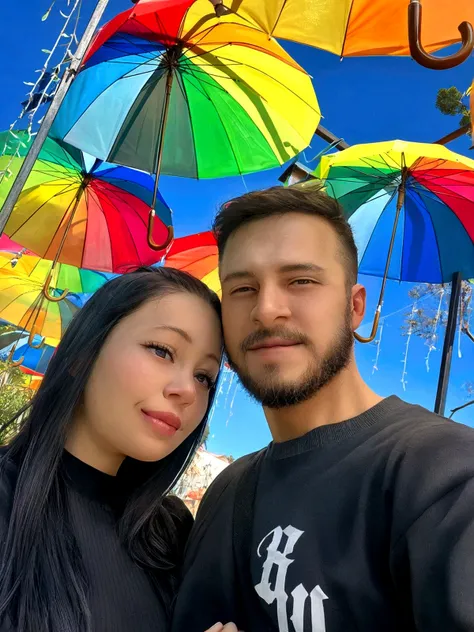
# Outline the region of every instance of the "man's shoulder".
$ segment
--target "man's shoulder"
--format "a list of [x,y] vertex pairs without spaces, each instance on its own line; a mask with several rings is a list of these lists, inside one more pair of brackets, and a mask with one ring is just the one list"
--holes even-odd
[[221,506],[225,505],[227,499],[231,503],[234,496],[236,485],[242,475],[253,459],[262,451],[258,451],[241,457],[226,467],[213,481],[206,492],[200,505],[196,520],[199,522],[208,519],[210,514],[218,504]]
[[398,444],[408,451],[421,449],[428,452],[435,446],[456,446],[466,443],[471,451],[474,444],[474,428],[441,416],[432,412],[421,406],[399,400],[399,408],[393,416],[392,421],[388,430]]

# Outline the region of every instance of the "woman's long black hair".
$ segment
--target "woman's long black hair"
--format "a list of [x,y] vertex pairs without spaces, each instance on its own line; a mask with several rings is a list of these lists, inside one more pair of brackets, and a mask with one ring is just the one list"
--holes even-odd
[[[75,409],[80,401],[94,364],[107,337],[119,321],[140,307],[146,301],[173,293],[186,292],[200,297],[213,307],[220,318],[220,301],[202,282],[187,274],[170,268],[142,268],[137,271],[111,280],[96,292],[72,321],[49,365],[42,384],[18,433],[9,445],[1,463],[13,462],[19,467],[8,530],[3,542],[0,572],[0,625],[7,620],[12,629],[24,632],[87,632],[91,630],[87,593],[87,579],[82,567],[79,551],[68,520],[64,478],[62,474],[61,459]],[[127,458],[118,474],[130,483],[127,502],[119,521],[119,533],[133,560],[147,571],[166,603],[171,601],[176,568],[180,555],[176,534],[176,526],[165,504],[164,497],[185,469],[200,443],[207,421],[207,413],[201,424],[172,454],[157,462],[148,464]],[[208,412],[215,395],[211,391]]]

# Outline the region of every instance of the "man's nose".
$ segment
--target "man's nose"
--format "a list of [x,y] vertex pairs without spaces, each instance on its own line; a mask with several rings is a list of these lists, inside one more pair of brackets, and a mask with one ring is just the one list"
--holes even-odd
[[253,321],[263,327],[268,328],[275,325],[278,321],[288,319],[291,314],[290,308],[283,292],[277,288],[270,288],[261,288],[258,294],[256,303],[252,311],[251,317]]

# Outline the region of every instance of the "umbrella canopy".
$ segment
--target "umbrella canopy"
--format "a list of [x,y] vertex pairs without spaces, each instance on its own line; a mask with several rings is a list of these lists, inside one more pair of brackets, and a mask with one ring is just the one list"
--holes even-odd
[[103,28],[87,56],[83,67],[71,87],[53,125],[52,134],[102,159],[154,173],[188,177],[211,178],[250,173],[279,166],[308,145],[320,119],[319,108],[309,75],[274,40],[258,29],[241,21],[219,23],[208,0],[145,0],[118,16]]
[[11,252],[0,252],[0,269],[13,270],[16,277],[28,277],[32,280],[43,285],[47,283],[60,291],[67,290],[74,293],[87,294],[92,294],[114,275],[80,268],[64,264],[57,264],[52,270],[53,262],[48,260],[42,259],[34,255]]
[[218,253],[216,241],[212,232],[204,232],[175,239],[166,256],[164,266],[171,267],[186,271],[201,280],[220,296],[221,294],[221,287],[218,272]]
[[[137,266],[154,264],[159,257],[148,241],[148,222],[154,186],[154,177],[138,171],[101,162],[64,143],[47,138],[5,229],[6,234],[16,242],[44,258],[82,268],[111,272],[123,272]],[[0,133],[0,145],[6,145],[6,152],[0,159],[0,169],[8,163],[13,177],[17,174],[32,141],[24,130],[15,133],[21,140],[20,151],[10,132]],[[155,242],[167,245],[171,223],[171,211],[158,193],[156,212],[160,221],[155,221],[153,232]],[[0,207],[12,186],[14,177],[0,179]]]
[[[0,318],[30,333],[30,346],[36,345],[33,336],[38,335],[45,339],[46,344],[56,346],[61,338],[75,313],[79,310],[82,304],[80,298],[76,295],[72,295],[58,302],[52,302],[45,297],[43,285],[27,277],[14,276],[14,272],[4,269],[0,269]],[[53,296],[58,296],[62,293],[56,289],[49,290]]]
[[[14,365],[23,367],[40,374],[44,374],[51,358],[56,348],[50,345],[43,345],[39,348],[31,347],[28,342],[29,338],[29,334],[21,330],[16,330],[0,334],[0,359],[4,361],[12,361]],[[34,340],[33,344],[37,345],[41,340]]]
[[353,229],[359,252],[359,272],[384,277],[389,256],[387,277],[401,281],[440,283],[451,282],[454,273],[460,272],[464,280],[474,276],[474,161],[450,151],[443,146],[395,140],[391,141],[354,146],[339,153],[323,156],[315,174],[323,180],[328,194],[340,202]]
[[[338,0],[332,3],[325,0],[234,0],[223,0],[224,6],[241,17],[251,21],[271,36],[309,45],[343,56],[374,55],[410,55],[408,0]],[[425,5],[421,33],[423,44],[426,51],[434,51],[459,41],[458,25],[464,21],[474,22],[474,3],[470,0],[457,0],[453,4],[442,0],[424,0]]]

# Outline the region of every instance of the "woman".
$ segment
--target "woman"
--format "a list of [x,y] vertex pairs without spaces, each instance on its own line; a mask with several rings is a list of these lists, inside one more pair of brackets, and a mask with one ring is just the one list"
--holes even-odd
[[167,268],[149,268],[113,279],[98,291],[72,321],[53,358],[29,412],[18,433],[3,451],[0,461],[0,630],[27,632],[165,632],[185,542],[193,520],[181,500],[165,496],[177,480],[202,439],[220,365],[222,347],[219,299],[203,283],[183,272]]

